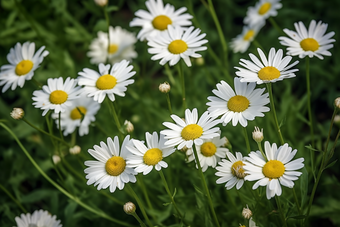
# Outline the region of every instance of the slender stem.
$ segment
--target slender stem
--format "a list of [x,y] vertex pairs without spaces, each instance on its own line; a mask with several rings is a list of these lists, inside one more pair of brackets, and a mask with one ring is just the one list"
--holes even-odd
[[315,147],[314,134],[313,122],[312,118],[311,101],[310,81],[310,61],[309,57],[306,57],[306,82],[307,92],[308,102],[307,100],[308,114],[309,122],[311,138],[312,145],[313,149]]
[[22,205],[9,191],[0,183],[0,189],[1,189],[15,202],[24,213],[27,213],[27,211]]
[[106,98],[109,105],[109,107],[113,116],[115,123],[121,137],[123,137],[124,133],[122,131],[118,116],[117,114],[113,103],[110,99]]
[[217,218],[213,205],[211,197],[205,180],[201,166],[197,153],[196,147],[194,143],[193,142],[193,146],[192,146],[195,158],[195,161],[198,167],[201,180],[203,188],[204,188],[206,195],[207,196],[210,209],[213,216],[213,218],[217,227],[220,227],[220,225]]
[[262,155],[266,161],[267,162],[268,161],[266,156],[264,152],[262,147],[261,142],[257,142],[258,147]]
[[170,92],[166,93],[166,96],[168,107],[170,114],[171,115],[172,115],[172,111],[170,97],[169,93]]
[[244,136],[245,140],[248,153],[252,152],[251,151],[249,140],[246,127],[243,127],[244,131],[243,129],[244,133]]
[[299,215],[301,215],[302,214],[298,199],[296,193],[294,186],[293,188],[293,192],[294,198],[297,208]]
[[33,77],[31,80],[39,89],[42,89],[43,84],[42,84],[39,82]]
[[340,129],[338,132],[332,148],[329,155],[328,154],[328,158],[327,158],[325,166],[327,165],[329,161],[332,157],[334,153],[335,148],[337,144],[337,142],[339,138],[340,134]]
[[[154,209],[150,200],[149,195],[148,193],[142,177],[137,176],[137,183],[140,187],[141,188],[145,198],[147,204],[150,210],[154,210]],[[156,220],[154,216],[153,215],[152,213],[151,215],[154,220]]]
[[255,39],[252,41],[252,43],[255,47],[259,48],[264,51],[264,49],[260,43]]
[[175,85],[176,83],[171,70],[168,64],[168,63],[163,66],[165,66],[166,74],[167,74],[170,81],[171,85]]
[[273,96],[271,83],[266,83],[267,88],[269,93],[270,102],[271,106],[271,112],[273,113],[273,117],[275,122],[275,124],[280,140],[282,146],[284,143],[284,141],[281,133],[280,126],[279,126],[277,117],[275,108]]
[[104,13],[106,22],[107,24],[107,36],[108,40],[107,53],[107,62],[109,62],[110,45],[110,21],[108,16],[107,7],[108,9],[108,5],[107,3],[105,7],[103,7],[103,9]]
[[286,35],[276,22],[272,17],[270,17],[268,18],[273,27],[280,33],[283,35]]
[[181,82],[182,92],[183,109],[184,112],[186,108],[186,103],[185,88],[185,80],[183,72],[182,62],[181,61],[177,64],[178,68],[178,71]]
[[69,198],[77,203],[81,206],[89,211],[94,213],[101,217],[102,217],[123,226],[131,226],[130,224],[111,217],[112,216],[108,215],[102,211],[98,210],[98,208],[94,208],[84,203],[78,198],[74,196],[67,191],[63,188],[46,174],[35,161],[29,153],[25,148],[17,137],[7,126],[0,122],[0,126],[1,126],[11,134],[27,157],[42,176],[50,183],[62,193]]
[[336,107],[333,112],[333,114],[331,120],[330,126],[327,139],[326,142],[325,148],[325,152],[327,152],[328,148],[328,146],[331,134],[332,128],[334,123],[334,119],[336,115],[337,111]]
[[148,224],[150,226],[148,227],[153,227],[153,226],[148,217],[145,211],[144,206],[139,198],[130,185],[131,184],[125,184],[125,185],[131,193],[137,202],[138,206],[139,206],[143,216]]
[[283,226],[287,227],[286,219],[285,218],[282,208],[279,197],[277,196],[275,196],[275,198],[278,208],[281,218],[283,222]]
[[59,118],[58,123],[59,135],[60,133],[60,138],[64,141],[63,135],[61,127],[61,112],[59,112],[58,117]]
[[139,223],[142,227],[147,227],[144,223],[139,217],[135,211],[133,214],[131,214]]

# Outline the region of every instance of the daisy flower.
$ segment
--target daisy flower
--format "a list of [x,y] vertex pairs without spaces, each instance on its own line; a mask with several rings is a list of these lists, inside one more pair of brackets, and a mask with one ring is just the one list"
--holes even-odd
[[207,100],[211,101],[206,104],[209,106],[208,110],[213,117],[217,117],[222,115],[221,119],[224,126],[231,121],[234,127],[239,123],[246,128],[248,120],[253,120],[257,117],[262,117],[264,116],[263,112],[267,112],[270,110],[269,107],[264,106],[270,102],[268,93],[262,93],[266,90],[262,88],[255,89],[256,83],[244,83],[240,82],[240,78],[235,77],[234,80],[235,91],[224,81],[222,81],[216,85],[218,90],[214,89],[212,92],[217,96],[209,96]]
[[207,47],[202,45],[208,42],[206,39],[202,39],[207,35],[204,33],[199,35],[201,29],[194,30],[194,27],[190,27],[185,31],[180,27],[174,27],[170,25],[168,27],[168,32],[160,34],[154,37],[149,38],[148,45],[151,47],[147,50],[151,54],[155,54],[150,60],[157,60],[161,59],[160,64],[163,65],[169,62],[170,66],[177,64],[181,57],[189,68],[191,65],[190,57],[198,58],[203,57],[195,52],[200,51],[207,50]]
[[95,149],[89,149],[88,151],[97,161],[85,161],[85,165],[89,167],[84,170],[86,175],[86,179],[88,179],[87,184],[88,185],[94,184],[98,190],[103,189],[109,188],[111,193],[115,191],[118,186],[119,191],[124,188],[124,184],[129,182],[136,183],[136,173],[133,168],[128,167],[126,161],[127,157],[132,154],[128,151],[127,146],[131,141],[129,140],[130,136],[129,135],[125,137],[120,150],[118,135],[114,137],[114,141],[109,136],[107,139],[107,144],[100,142],[100,146],[96,145],[93,148]]
[[[225,157],[227,152],[230,151],[226,148],[223,146],[227,143],[227,139],[225,137],[221,138],[220,139],[220,135],[211,139],[207,139],[203,140],[203,144],[201,145],[194,145],[196,146],[197,154],[203,172],[205,172],[210,165],[213,168],[215,168],[217,163],[221,160],[220,159]],[[192,148],[190,148],[186,151],[186,155],[188,156],[188,162],[195,160],[194,154]],[[197,168],[197,163],[196,166]]]
[[327,29],[328,25],[320,21],[316,24],[316,20],[312,20],[309,25],[308,31],[305,26],[301,21],[298,23],[294,23],[295,28],[297,32],[286,29],[282,30],[291,38],[285,37],[279,37],[280,43],[285,46],[288,46],[287,50],[287,54],[295,56],[298,55],[301,59],[307,56],[311,57],[315,56],[319,58],[319,59],[323,59],[323,55],[327,56],[331,56],[331,54],[328,50],[333,47],[333,44],[329,44],[336,41],[333,39],[329,39],[335,34],[333,31],[326,34],[325,33]]
[[129,62],[123,59],[122,61],[113,65],[111,69],[111,64],[105,65],[101,63],[99,65],[99,72],[88,68],[83,69],[83,72],[79,72],[80,77],[78,77],[78,85],[85,85],[81,90],[81,92],[89,97],[93,97],[93,99],[99,103],[102,103],[106,96],[107,95],[112,102],[115,101],[115,95],[125,97],[126,86],[134,83],[134,79],[129,79],[137,72],[131,71],[133,67],[132,65],[128,66]]
[[244,23],[250,26],[256,25],[257,24],[262,23],[268,18],[271,16],[273,17],[277,15],[277,10],[281,8],[283,6],[282,5],[279,0],[261,0],[253,7],[249,7],[247,12],[247,16],[244,19]]
[[275,48],[271,48],[269,53],[268,60],[260,48],[257,49],[261,59],[261,62],[254,54],[250,53],[249,55],[252,61],[243,59],[240,60],[239,64],[246,68],[234,67],[240,71],[235,72],[237,76],[241,77],[241,82],[257,82],[257,84],[267,83],[279,81],[287,78],[291,78],[297,76],[293,73],[299,70],[297,69],[290,69],[299,63],[296,60],[293,64],[288,65],[292,58],[291,56],[285,56],[283,59],[283,50],[279,49],[276,53]]
[[16,220],[17,227],[36,227],[34,226],[41,227],[39,226],[48,227],[62,227],[61,223],[60,225],[60,220],[56,220],[56,216],[55,215],[51,216],[48,211],[38,210],[37,210],[33,212],[33,214],[28,213],[26,214],[21,214],[20,217],[15,217],[15,222]]
[[[92,99],[82,95],[81,97],[73,101],[71,105],[66,108],[64,112],[62,112],[60,116],[61,120],[60,124],[63,131],[64,136],[73,133],[78,126],[79,128],[79,135],[81,136],[89,134],[89,127],[90,123],[95,121],[95,116],[100,108],[100,104]],[[59,114],[52,114],[52,118],[56,119],[56,124],[59,128]]]
[[251,187],[255,190],[259,186],[266,186],[266,195],[268,200],[276,195],[280,196],[282,192],[281,185],[291,188],[293,188],[294,184],[293,180],[297,180],[302,173],[297,171],[295,171],[304,167],[303,162],[305,158],[301,158],[291,161],[297,152],[295,148],[292,152],[292,148],[286,143],[278,148],[274,142],[271,147],[270,144],[267,140],[264,145],[266,158],[259,151],[250,153],[246,160],[244,168],[247,175],[244,180],[254,181],[258,181]]
[[164,135],[160,135],[159,139],[157,132],[153,132],[152,136],[148,131],[145,136],[146,136],[146,146],[143,141],[135,140],[133,139],[131,144],[127,148],[133,155],[128,158],[127,165],[134,168],[137,173],[143,173],[143,175],[148,175],[154,167],[158,172],[162,167],[167,169],[168,165],[163,159],[171,154],[176,150],[172,147],[166,147],[164,143],[166,142]]
[[32,99],[35,101],[33,104],[36,108],[40,108],[45,111],[43,111],[42,116],[45,116],[49,110],[54,110],[54,113],[58,114],[60,112],[64,112],[68,106],[71,106],[73,101],[74,100],[79,98],[79,91],[80,87],[76,87],[77,83],[76,79],[71,79],[70,77],[66,78],[65,82],[63,82],[63,78],[61,77],[59,78],[53,78],[55,79],[49,78],[47,81],[47,85],[42,86],[42,90],[34,91]]
[[15,90],[18,85],[21,89],[24,86],[25,80],[31,80],[34,74],[34,71],[38,68],[40,64],[43,60],[49,53],[48,51],[44,50],[46,46],[42,46],[35,54],[35,43],[26,42],[22,45],[19,43],[16,44],[15,47],[10,49],[10,53],[7,55],[7,59],[10,64],[4,65],[1,67],[0,78],[0,86],[4,85],[2,92],[4,93],[10,86],[12,90]]
[[263,22],[264,23],[259,23],[255,25],[251,26],[246,25],[246,26],[243,27],[242,33],[235,38],[233,38],[230,44],[231,48],[232,49],[234,53],[240,52],[243,53],[249,48],[250,44],[254,39],[258,33],[260,29],[264,26],[265,23]]
[[174,147],[178,145],[177,149],[179,150],[186,146],[187,148],[191,148],[193,144],[202,145],[204,139],[211,139],[219,135],[219,128],[214,126],[221,122],[211,117],[207,110],[206,110],[198,120],[198,113],[195,107],[192,112],[188,109],[185,110],[185,119],[183,120],[175,114],[171,115],[171,117],[175,122],[176,124],[168,122],[165,122],[162,124],[170,129],[161,130],[161,134],[165,135],[165,139],[169,140],[165,142],[165,146]]
[[236,152],[236,157],[230,152],[229,151],[226,153],[229,160],[225,159],[221,159],[223,160],[217,164],[219,165],[216,168],[217,172],[214,174],[219,177],[220,177],[216,182],[217,184],[221,184],[226,183],[225,186],[227,190],[231,189],[232,188],[236,185],[236,189],[239,190],[243,185],[245,180],[244,179],[246,175],[245,172],[244,168],[243,168],[245,164],[244,161],[245,161],[241,153],[240,152]]
[[113,64],[121,61],[125,59],[131,61],[132,59],[137,57],[137,53],[134,49],[134,45],[137,40],[133,34],[118,26],[114,28],[111,25],[109,28],[109,34],[110,40],[108,43],[108,34],[104,32],[99,31],[96,38],[91,42],[90,46],[90,50],[86,55],[91,58],[90,61],[93,64],[105,63],[108,59],[108,63]]
[[168,25],[178,26],[181,27],[189,26],[193,23],[189,20],[193,18],[189,13],[183,13],[187,10],[185,6],[175,11],[175,7],[169,4],[164,5],[162,0],[150,0],[145,2],[148,11],[142,10],[138,10],[135,14],[137,17],[133,19],[130,23],[131,27],[135,26],[142,27],[141,31],[138,33],[137,38],[143,41],[148,38],[153,37],[161,33],[165,33],[168,29]]

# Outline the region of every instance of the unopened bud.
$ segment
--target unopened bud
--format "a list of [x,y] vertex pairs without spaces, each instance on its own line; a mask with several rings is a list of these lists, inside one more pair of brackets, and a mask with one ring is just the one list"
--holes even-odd
[[340,115],[335,115],[334,119],[334,123],[338,125],[340,125]]
[[81,147],[77,145],[75,145],[75,146],[69,149],[69,151],[72,155],[76,155],[80,153],[81,151]]
[[128,202],[124,204],[123,208],[125,213],[130,214],[131,214],[135,213],[136,209],[136,208],[135,204],[131,202]]
[[170,87],[171,88],[169,83],[167,82],[165,82],[159,85],[159,90],[163,93],[168,93],[170,91]]
[[24,116],[24,112],[22,108],[13,108],[12,112],[10,114],[13,119],[18,120],[22,119]]
[[200,66],[204,65],[205,61],[204,62],[204,58],[201,57],[196,59],[196,63],[199,67]]
[[247,204],[246,206],[248,207],[244,208],[243,208],[242,212],[242,216],[247,219],[250,219],[252,215],[252,212],[249,208]]
[[336,108],[340,109],[340,97],[339,97],[335,99],[334,103]]
[[109,0],[94,0],[94,1],[97,5],[102,7],[106,5],[107,5],[108,1]]
[[134,131],[134,127],[132,123],[129,121],[125,120],[124,124],[125,128],[128,133],[132,133]]
[[61,159],[59,155],[53,155],[52,158],[54,164],[57,165],[61,160]]
[[260,142],[264,139],[263,133],[263,129],[261,129],[261,132],[259,128],[255,126],[255,129],[252,133],[253,139],[257,142],[259,143]]
[[230,151],[232,148],[232,146],[229,140],[224,136],[222,139],[225,141],[223,146],[229,149]]

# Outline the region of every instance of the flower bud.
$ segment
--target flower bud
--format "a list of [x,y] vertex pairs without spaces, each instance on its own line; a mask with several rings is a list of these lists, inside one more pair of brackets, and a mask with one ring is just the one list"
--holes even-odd
[[135,213],[136,209],[136,208],[135,204],[131,202],[128,202],[124,204],[123,208],[125,213],[130,214],[131,214]]
[[159,90],[163,93],[168,93],[170,90],[170,84],[167,82],[165,82],[159,85]]
[[334,119],[334,123],[337,125],[340,125],[340,115],[335,115]]
[[339,97],[335,99],[334,103],[336,108],[340,109],[340,97]]
[[75,145],[75,146],[69,149],[69,151],[72,155],[76,155],[80,153],[81,151],[81,147],[77,145]]
[[94,0],[94,1],[97,5],[102,7],[106,5],[107,5],[108,1],[109,0]]
[[59,155],[53,155],[52,158],[54,164],[57,165],[61,160],[61,159]]
[[253,139],[257,142],[259,143],[260,142],[264,139],[263,133],[263,129],[261,129],[261,132],[259,128],[255,126],[255,129],[252,133]]
[[18,120],[22,119],[24,116],[24,112],[22,108],[13,108],[12,112],[10,114],[13,119]]
[[247,204],[246,206],[248,207],[244,208],[243,208],[242,212],[242,216],[247,219],[250,219],[252,215],[252,212],[249,208]]
[[232,150],[232,146],[229,140],[227,140],[229,139],[224,136],[223,138],[222,138],[224,142],[225,142],[223,146],[228,149],[231,150]]
[[128,133],[132,133],[134,131],[134,127],[132,123],[129,121],[125,120],[124,125],[125,128]]
[[205,61],[204,62],[204,58],[200,57],[198,58],[196,58],[196,63],[199,67],[200,66],[204,65]]

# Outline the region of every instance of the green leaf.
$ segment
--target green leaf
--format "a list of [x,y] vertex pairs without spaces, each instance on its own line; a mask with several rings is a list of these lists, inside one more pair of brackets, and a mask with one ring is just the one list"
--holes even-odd
[[292,219],[303,219],[307,216],[305,215],[300,215],[296,216],[288,217],[287,219],[291,218]]
[[110,6],[107,8],[107,12],[111,12],[116,11],[119,9],[117,6]]
[[331,167],[338,161],[336,160],[327,165],[324,169],[326,169]]
[[314,148],[310,145],[304,147],[306,147],[306,148],[312,151],[323,152]]

